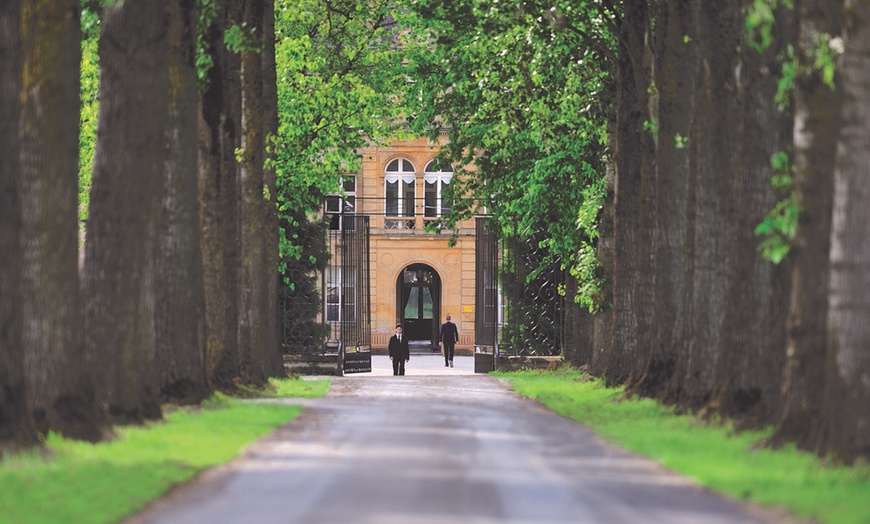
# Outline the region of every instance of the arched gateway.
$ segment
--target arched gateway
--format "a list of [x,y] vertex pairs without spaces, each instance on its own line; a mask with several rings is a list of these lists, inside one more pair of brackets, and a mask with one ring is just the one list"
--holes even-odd
[[437,272],[430,266],[418,263],[407,266],[399,274],[396,284],[397,321],[403,324],[405,333],[410,341],[437,346],[438,331],[440,324],[441,310],[441,279]]

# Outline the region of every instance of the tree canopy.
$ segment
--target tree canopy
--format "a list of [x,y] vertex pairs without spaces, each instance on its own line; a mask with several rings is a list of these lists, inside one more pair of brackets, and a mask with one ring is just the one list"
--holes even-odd
[[596,220],[605,192],[605,172],[609,157],[607,129],[613,102],[614,13],[594,3],[559,2],[545,5],[539,2],[452,2],[433,0],[412,1],[409,15],[401,19],[426,39],[426,45],[411,49],[408,60],[413,70],[408,99],[412,112],[412,128],[418,133],[434,133],[446,126],[450,137],[442,158],[457,166],[458,183],[449,187],[455,203],[447,225],[484,210],[495,218],[502,235],[526,238],[544,232],[547,252],[584,281],[578,299],[591,310],[600,307],[600,278],[595,257]]

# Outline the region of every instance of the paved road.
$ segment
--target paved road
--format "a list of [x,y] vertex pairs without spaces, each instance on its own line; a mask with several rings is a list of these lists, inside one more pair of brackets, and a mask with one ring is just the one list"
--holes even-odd
[[494,377],[473,374],[471,357],[457,358],[455,368],[445,368],[439,356],[413,356],[405,377],[393,377],[386,357],[373,357],[373,373],[336,379],[326,397],[303,402],[308,407],[298,418],[250,448],[241,459],[203,475],[198,481],[176,491],[130,522],[143,523],[375,523],[382,524],[489,523],[736,523],[765,522],[759,512],[751,512],[703,490],[657,465],[602,442],[586,429],[512,393]]

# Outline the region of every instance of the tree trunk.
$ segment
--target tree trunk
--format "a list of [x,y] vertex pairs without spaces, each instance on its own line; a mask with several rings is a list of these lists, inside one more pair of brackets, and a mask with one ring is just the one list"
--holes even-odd
[[[783,67],[776,56],[782,56],[789,39],[781,37],[763,53],[756,52],[743,38],[739,46],[738,65],[740,74],[735,77],[738,108],[734,143],[730,146],[734,154],[734,168],[729,177],[732,206],[729,211],[729,282],[726,296],[725,329],[718,376],[717,407],[722,414],[742,420],[745,425],[766,426],[778,419],[780,404],[779,394],[785,359],[782,349],[786,339],[785,328],[789,279],[788,262],[775,265],[761,257],[758,252],[758,238],[753,231],[775,204],[770,178],[770,160],[776,152],[790,150],[792,132],[791,119],[776,109],[775,100],[779,73]],[[789,36],[787,19],[775,31],[784,37]],[[735,23],[742,23],[743,15],[739,14]]]
[[197,79],[195,65],[195,33],[196,29],[195,0],[170,0],[170,40],[168,96],[169,100],[166,134],[167,159],[163,174],[163,190],[156,283],[158,304],[155,327],[156,355],[162,401],[178,403],[196,403],[209,395],[205,374],[205,312],[202,261],[198,215],[197,154]]
[[5,0],[0,5],[0,158],[4,158],[0,165],[0,448],[9,449],[37,444],[38,440],[32,417],[27,405],[22,340],[23,318],[21,306],[22,290],[21,202],[22,196],[19,151],[19,127],[21,87],[21,53],[19,35],[19,22],[22,2],[18,0]]
[[694,92],[696,87],[697,69],[695,22],[697,3],[692,0],[671,0],[661,4],[656,24],[660,29],[656,45],[657,63],[654,78],[658,95],[657,119],[656,184],[655,232],[656,289],[651,354],[644,374],[635,388],[637,392],[648,395],[667,395],[678,359],[685,356],[685,323],[688,314],[685,296],[691,289],[690,273],[693,253],[687,239],[691,217],[688,211],[692,186],[689,165],[689,150],[681,140],[690,136],[694,109]]
[[[604,376],[607,370],[613,351],[613,297],[614,253],[614,203],[615,167],[613,163],[606,165],[605,196],[597,218],[598,228],[598,238],[596,244],[596,257],[600,266],[603,280],[601,303],[603,307],[593,318],[592,346],[589,365],[589,372],[596,376]],[[612,119],[608,124],[608,138],[612,150],[617,150],[618,138],[616,130],[616,122]]]
[[683,308],[687,328],[679,347],[683,352],[676,369],[675,384],[682,405],[691,409],[707,405],[716,387],[716,371],[721,355],[728,269],[727,242],[730,202],[728,188],[728,174],[732,172],[734,160],[730,152],[735,138],[731,133],[735,124],[735,57],[739,28],[735,26],[735,1],[725,2],[699,2],[697,39],[699,66],[695,91],[693,127],[686,146],[690,151],[690,195],[687,203],[689,216],[686,235],[687,249],[692,256],[689,271],[690,287],[685,290],[686,303]]
[[830,295],[828,321],[828,357],[825,405],[828,433],[826,448],[848,462],[861,458],[870,458],[870,320],[870,226],[870,189],[867,182],[867,167],[870,163],[870,5],[866,1],[846,0],[848,18],[844,38],[845,50],[839,63],[843,89],[842,127],[839,137],[834,187],[830,264]]
[[650,28],[646,2],[638,0],[625,1],[622,21],[617,78],[617,124],[618,146],[615,154],[616,176],[614,204],[613,345],[613,356],[608,364],[607,375],[616,382],[638,380],[648,356],[652,308],[652,291],[654,283],[650,253],[652,242],[651,231],[653,193],[652,160],[654,148],[651,134],[644,129],[644,122],[650,122],[647,88],[650,84],[648,37]]
[[154,0],[128,0],[105,9],[101,25],[100,52],[101,74],[99,121],[85,251],[84,287],[86,299],[86,344],[91,362],[100,379],[97,383],[98,399],[105,404],[113,421],[120,423],[135,423],[161,417],[159,386],[154,368],[155,350],[155,273],[162,178],[166,155],[168,27],[166,2]]
[[206,317],[206,374],[209,384],[215,389],[230,390],[239,374],[237,307],[238,273],[238,189],[237,185],[235,151],[239,144],[240,120],[239,67],[238,55],[229,52],[223,42],[223,35],[231,19],[238,20],[240,2],[232,0],[219,3],[217,18],[207,30],[204,38],[207,50],[213,62],[207,76],[208,86],[201,96],[199,106],[199,167],[200,216]]
[[805,0],[798,4],[799,28],[797,55],[804,68],[810,67],[814,71],[800,76],[795,85],[795,122],[794,126],[795,168],[794,182],[797,205],[800,211],[792,252],[792,287],[787,327],[787,359],[783,387],[783,415],[772,439],[773,444],[794,440],[803,449],[821,450],[825,433],[823,410],[824,397],[828,303],[830,236],[834,168],[841,99],[839,87],[833,89],[823,82],[821,74],[811,67],[817,33],[838,34],[842,5],[842,0]]
[[267,140],[267,161],[264,172],[264,185],[269,195],[262,200],[265,232],[263,239],[265,255],[263,262],[263,271],[266,276],[268,288],[267,295],[267,320],[265,349],[267,361],[266,371],[269,376],[282,377],[286,375],[283,365],[283,353],[280,341],[278,286],[279,282],[278,266],[279,254],[279,230],[277,208],[276,172],[272,163],[275,159],[275,146],[270,140],[277,139],[279,122],[277,83],[277,69],[275,51],[275,9],[274,0],[265,1],[263,30],[264,38],[264,51],[262,55],[264,115],[264,135]]
[[263,27],[265,0],[245,0],[243,13],[244,27],[256,45],[246,45],[241,52],[241,89],[242,121],[240,173],[240,222],[239,323],[239,346],[242,379],[249,384],[264,385],[278,356],[273,347],[268,347],[270,326],[274,326],[275,304],[269,304],[269,289],[274,273],[263,266],[270,259],[265,248],[265,239],[268,234],[264,210],[265,110],[263,87],[263,62],[261,54],[265,41]]
[[21,178],[23,182],[23,232],[24,262],[22,308],[24,319],[23,341],[29,404],[40,432],[57,431],[68,437],[95,441],[101,439],[105,417],[97,407],[89,362],[85,357],[81,290],[78,271],[78,175],[81,33],[78,0],[48,3],[29,0],[24,2],[21,25],[23,50],[21,137]]

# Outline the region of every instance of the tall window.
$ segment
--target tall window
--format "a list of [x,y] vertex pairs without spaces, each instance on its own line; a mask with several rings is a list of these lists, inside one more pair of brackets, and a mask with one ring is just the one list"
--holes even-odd
[[343,280],[342,275],[342,267],[331,266],[327,268],[325,309],[327,322],[354,322],[356,318],[356,268],[345,269]]
[[326,197],[325,210],[330,219],[330,230],[353,229],[353,217],[348,215],[352,215],[357,212],[356,207],[356,177],[352,175],[345,175],[342,179],[342,186],[343,194],[331,194]]
[[400,158],[391,161],[386,168],[385,177],[385,216],[389,218],[385,219],[385,227],[391,229],[414,228],[414,220],[395,220],[388,217],[415,217],[415,186],[416,178],[414,165],[408,160]]
[[450,203],[444,192],[453,175],[453,170],[451,166],[447,165],[440,165],[433,161],[426,166],[424,173],[424,218],[437,218],[448,214],[450,210]]

